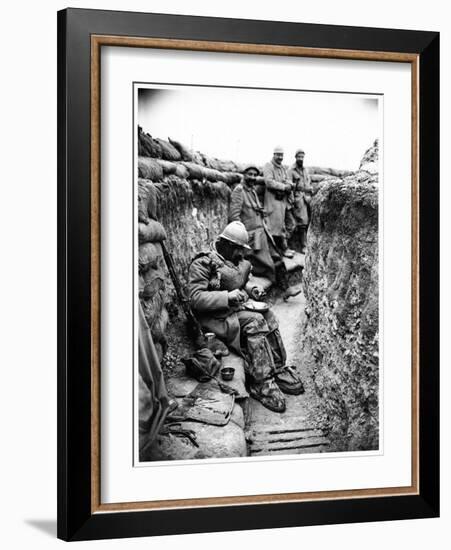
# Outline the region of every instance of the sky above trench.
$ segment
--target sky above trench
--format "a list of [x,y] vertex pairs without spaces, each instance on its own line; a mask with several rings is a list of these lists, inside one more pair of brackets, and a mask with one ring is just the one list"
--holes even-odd
[[356,170],[364,153],[380,135],[380,122],[379,109],[383,107],[377,97],[343,93],[245,89],[182,86],[171,89],[140,88],[138,95],[138,124],[153,137],[176,139],[194,150],[198,150],[210,156],[244,163],[251,162],[261,165],[271,159],[275,145],[283,146],[285,152],[284,163],[288,165],[294,162],[295,149],[302,148],[306,153],[305,164],[340,169]]

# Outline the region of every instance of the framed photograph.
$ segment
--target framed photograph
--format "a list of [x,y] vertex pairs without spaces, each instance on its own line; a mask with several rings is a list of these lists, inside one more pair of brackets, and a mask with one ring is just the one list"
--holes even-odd
[[439,33],[429,32],[92,10],[68,9],[58,13],[58,309],[58,535],[64,541],[431,517],[439,515],[439,298],[438,294],[439,234]]

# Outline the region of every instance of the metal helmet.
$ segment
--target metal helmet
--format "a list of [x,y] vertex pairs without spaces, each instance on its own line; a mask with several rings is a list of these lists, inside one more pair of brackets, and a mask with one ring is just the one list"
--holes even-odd
[[243,223],[239,221],[233,221],[227,225],[219,236],[221,238],[251,251],[251,247],[247,244],[249,243],[249,239],[247,231]]
[[244,169],[243,172],[244,175],[248,170],[253,169],[259,174],[260,174],[260,170],[259,169],[256,165],[252,164],[247,164]]
[[275,145],[273,152],[274,154],[279,153],[284,153],[284,150],[282,146],[278,145],[276,147]]

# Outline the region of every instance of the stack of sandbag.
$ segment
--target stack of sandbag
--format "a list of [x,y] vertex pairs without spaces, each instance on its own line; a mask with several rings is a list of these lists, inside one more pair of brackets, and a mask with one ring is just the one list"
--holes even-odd
[[245,165],[237,163],[231,160],[227,160],[210,157],[198,151],[194,151],[182,143],[170,137],[166,140],[154,137],[147,133],[140,127],[138,127],[138,177],[155,182],[167,181],[168,176],[175,175],[179,178],[192,182],[200,183],[208,187],[212,183],[220,183],[232,187],[240,182]]
[[344,178],[354,173],[348,170],[339,170],[332,168],[328,168],[313,166],[307,168],[310,175],[312,182],[318,182],[328,177],[335,177]]
[[151,332],[160,360],[167,346],[165,334],[168,320],[168,315],[165,305],[166,298],[165,265],[161,244],[166,238],[165,228],[155,219],[157,210],[157,189],[153,183],[140,179],[138,183],[138,231],[139,253],[139,296],[145,317]]

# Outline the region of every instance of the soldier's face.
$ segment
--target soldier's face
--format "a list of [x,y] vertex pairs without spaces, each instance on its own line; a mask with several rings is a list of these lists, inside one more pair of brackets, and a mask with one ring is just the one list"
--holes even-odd
[[236,265],[238,265],[244,258],[244,249],[241,247],[234,246],[231,252],[231,256],[230,261]]
[[274,153],[273,155],[274,161],[276,164],[281,165],[284,157],[284,154],[282,153]]
[[304,160],[305,154],[303,153],[298,153],[295,157],[297,164],[302,165]]
[[244,178],[247,184],[252,186],[253,185],[255,184],[256,180],[256,179],[258,175],[257,171],[253,169],[249,169],[244,175]]

